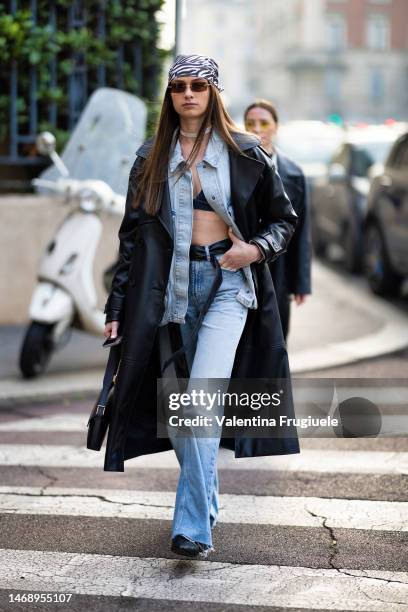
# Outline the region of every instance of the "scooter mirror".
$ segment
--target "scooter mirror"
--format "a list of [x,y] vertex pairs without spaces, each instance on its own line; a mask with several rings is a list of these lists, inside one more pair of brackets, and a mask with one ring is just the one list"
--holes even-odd
[[36,146],[38,151],[43,155],[49,155],[55,151],[56,145],[56,138],[51,132],[45,131],[37,135],[36,141]]

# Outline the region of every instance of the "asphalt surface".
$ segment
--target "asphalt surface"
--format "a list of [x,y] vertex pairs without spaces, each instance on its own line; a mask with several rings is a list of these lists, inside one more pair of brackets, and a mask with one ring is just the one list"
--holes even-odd
[[[103,339],[79,330],[72,330],[62,346],[54,353],[47,369],[47,373],[74,373],[86,369],[102,368],[106,365],[107,351],[102,348]],[[0,379],[20,377],[18,364],[20,352],[26,331],[26,326],[22,325],[0,326],[1,347],[0,352]]]
[[[9,510],[0,511],[0,549],[37,550],[64,553],[106,555],[121,558],[141,558],[178,559],[169,549],[171,524],[169,520],[112,517],[29,514],[10,511],[11,507],[18,508],[19,496],[28,488],[40,487],[43,495],[51,494],[53,489],[83,489],[85,493],[95,489],[108,490],[176,491],[178,469],[142,467],[127,470],[120,474],[105,472],[99,468],[49,467],[19,464],[18,459],[15,464],[0,471],[0,489],[18,486],[22,491],[3,496],[9,500]],[[397,572],[399,578],[408,566],[407,529],[391,531],[335,528],[326,525],[322,516],[320,528],[282,525],[219,523],[214,530],[215,551],[205,564],[218,562],[243,566],[253,565],[257,566],[325,569],[351,572],[362,569],[366,572]],[[222,469],[220,473],[220,490],[222,494],[307,498],[367,500],[374,504],[381,502],[406,503],[408,491],[407,474],[386,474],[326,472],[295,472],[258,470]],[[19,425],[30,419],[47,419],[64,412],[86,418],[89,407],[87,401],[66,401],[63,407],[58,402],[21,406],[2,410],[0,414],[0,449],[10,445],[40,444],[45,448],[56,447],[61,444],[83,447],[85,442],[84,431],[63,431],[19,430]],[[161,610],[186,609],[187,602],[165,599],[89,596],[80,593],[74,594],[72,604],[55,607],[28,605],[20,608],[6,602],[6,598],[18,589],[5,589],[0,568],[0,610],[58,609],[79,610],[84,604],[93,610]],[[356,451],[406,453],[408,449],[407,437],[374,439],[303,439],[300,444],[303,451],[310,449],[321,450],[323,462],[326,450],[336,450],[348,453]],[[200,601],[199,610],[248,610],[248,606]],[[387,360],[382,359],[375,370],[383,376],[387,371]],[[353,372],[358,376],[366,364],[355,364]],[[277,610],[272,601],[269,607],[256,606],[257,610]],[[306,606],[294,609],[311,611],[316,608]],[[350,609],[339,605],[336,610]],[[9,431],[1,431],[2,426],[8,427]],[[62,588],[55,586],[55,593]]]

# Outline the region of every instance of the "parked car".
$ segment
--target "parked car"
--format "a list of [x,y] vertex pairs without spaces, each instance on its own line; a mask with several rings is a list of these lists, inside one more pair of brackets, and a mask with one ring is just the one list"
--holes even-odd
[[333,153],[343,138],[343,129],[336,124],[319,121],[306,120],[304,121],[297,120],[285,123],[280,126],[277,135],[276,143],[279,149],[301,166],[310,187],[312,189],[316,179],[324,175],[326,171],[328,162]]
[[347,131],[342,142],[337,149],[330,160],[325,175],[316,179],[311,196],[311,219],[313,243],[316,254],[326,256],[329,245],[337,245],[341,250],[345,267],[349,271],[355,273],[362,269],[362,230],[371,178],[382,171],[385,158],[398,134],[397,130],[384,126],[368,126],[359,128],[353,128]]
[[364,271],[373,292],[380,295],[393,295],[398,294],[402,280],[408,275],[408,132],[398,138],[391,150],[385,164],[384,171],[378,176],[373,179],[368,197],[367,210],[364,226]]

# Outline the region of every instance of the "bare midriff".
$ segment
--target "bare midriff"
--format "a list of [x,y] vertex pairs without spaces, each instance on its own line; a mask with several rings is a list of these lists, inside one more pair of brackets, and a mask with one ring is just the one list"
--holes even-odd
[[192,244],[197,245],[207,245],[223,239],[228,238],[228,225],[221,219],[217,213],[203,210],[193,210]]
[[[192,245],[208,245],[214,242],[228,238],[228,226],[220,216],[215,212],[197,209],[193,209],[193,216],[192,239]],[[202,160],[206,146],[208,142],[208,137],[207,141],[203,144],[203,148],[191,167],[193,193],[193,197],[200,193],[202,188],[196,167],[196,163]],[[185,153],[184,158],[187,159],[190,148],[182,152]]]

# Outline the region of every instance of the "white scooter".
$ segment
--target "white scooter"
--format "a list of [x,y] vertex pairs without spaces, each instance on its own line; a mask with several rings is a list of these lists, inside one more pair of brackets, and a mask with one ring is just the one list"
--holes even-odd
[[95,254],[102,232],[101,212],[106,211],[111,214],[123,216],[125,207],[125,197],[115,193],[103,180],[77,180],[69,178],[69,173],[65,165],[55,150],[55,136],[49,132],[43,132],[36,138],[37,149],[42,154],[50,156],[55,165],[63,176],[54,181],[33,178],[32,184],[36,187],[45,188],[63,197],[65,204],[69,205],[69,211],[53,238],[48,244],[40,262],[37,285],[32,296],[29,312],[30,322],[21,349],[19,362],[21,371],[25,378],[31,378],[43,374],[54,351],[63,346],[73,327],[102,336],[104,328],[104,314],[97,306],[97,299],[93,277],[93,266]]

